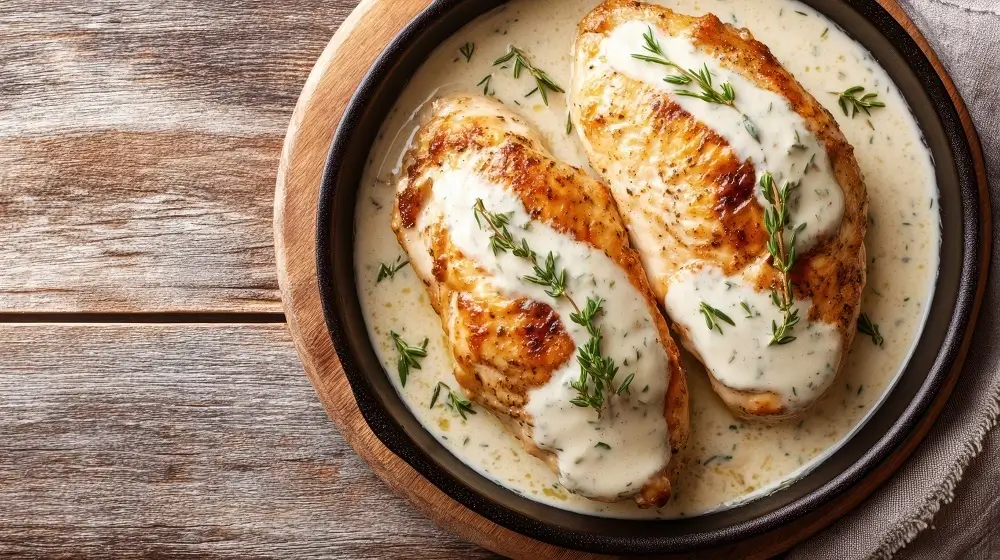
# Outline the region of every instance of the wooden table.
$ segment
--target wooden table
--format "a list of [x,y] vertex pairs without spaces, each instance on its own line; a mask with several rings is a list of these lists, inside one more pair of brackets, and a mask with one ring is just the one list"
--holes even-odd
[[126,1],[4,0],[0,5],[0,471],[0,557],[196,556],[201,557],[487,558],[493,556],[444,533],[391,493],[335,432],[303,372],[284,323],[276,280],[271,225],[275,175],[284,132],[300,89],[316,57],[357,0]]
[[274,263],[272,205],[279,152],[291,112],[307,73],[355,0],[221,1],[63,1],[5,0],[0,3],[0,521],[0,556],[53,556],[346,557],[487,557],[491,555],[440,531],[405,502],[395,498],[336,433],[302,371],[282,316]]

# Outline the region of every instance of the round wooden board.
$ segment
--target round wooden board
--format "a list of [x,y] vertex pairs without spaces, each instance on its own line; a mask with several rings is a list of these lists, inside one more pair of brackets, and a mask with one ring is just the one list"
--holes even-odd
[[[432,0],[362,0],[331,40],[314,67],[301,93],[287,132],[277,178],[274,225],[279,284],[287,320],[305,370],[328,413],[350,445],[398,495],[403,496],[442,528],[498,553],[515,558],[608,558],[547,545],[506,529],[474,513],[441,492],[389,450],[373,434],[360,413],[329,336],[322,311],[316,277],[315,234],[318,194],[332,135],[354,90],[384,46]],[[955,366],[929,413],[904,445],[865,480],[824,508],[783,528],[704,555],[766,558],[779,553],[808,538],[857,506],[898,468],[921,441],[944,406],[958,377],[971,338],[971,326]],[[984,217],[981,234],[981,279],[975,301],[973,323],[984,291],[990,251],[989,202],[985,171],[979,141],[970,117],[951,80],[929,45],[895,0],[878,0],[905,28],[930,59],[955,102],[973,150]]]

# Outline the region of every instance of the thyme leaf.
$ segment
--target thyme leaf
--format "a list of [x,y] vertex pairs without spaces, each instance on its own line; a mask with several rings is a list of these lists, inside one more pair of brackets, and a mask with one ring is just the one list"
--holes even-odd
[[629,387],[634,378],[635,374],[631,372],[620,385],[616,392],[617,395],[620,395],[624,393],[630,393]]
[[495,90],[491,90],[491,82],[493,75],[489,74],[482,79],[476,86],[483,86],[483,95],[488,96],[492,96],[495,94]]
[[753,139],[759,143],[760,139],[758,130],[755,124],[751,121],[747,115],[743,114],[741,121],[744,127]]

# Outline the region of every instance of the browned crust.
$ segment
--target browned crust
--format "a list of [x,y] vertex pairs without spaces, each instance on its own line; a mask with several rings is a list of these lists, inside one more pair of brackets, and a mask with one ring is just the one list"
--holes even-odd
[[[795,296],[814,298],[808,318],[838,326],[844,349],[838,371],[842,368],[855,331],[865,277],[864,237],[867,229],[867,193],[854,153],[828,110],[815,100],[775,58],[766,45],[756,41],[748,30],[732,27],[711,14],[697,18],[675,13],[669,9],[633,0],[607,0],[587,15],[579,24],[578,56],[593,56],[597,40],[586,41],[586,34],[606,34],[623,21],[641,20],[671,35],[689,34],[697,46],[720,61],[722,66],[787,99],[823,145],[845,196],[845,213],[840,228],[801,257],[792,275]],[[737,273],[766,253],[766,238],[760,205],[751,202],[754,185],[737,171],[750,162],[736,162],[725,142],[657,90],[639,85],[643,98],[638,107],[654,107],[652,117],[659,141],[697,142],[701,158],[678,163],[677,185],[694,177],[713,186],[706,203],[693,205],[691,211],[703,215],[713,211],[721,227],[699,233],[703,244],[692,249],[697,257],[718,264],[728,274]],[[766,392],[738,391],[725,387],[713,379],[713,385],[729,406],[740,414],[781,416],[801,411],[786,411],[777,395]],[[768,266],[758,279],[758,290],[767,291],[779,285],[776,272]],[[580,112],[581,128],[606,126],[608,117]],[[581,90],[584,95],[597,85],[584,83]]]
[[[629,245],[628,235],[614,200],[606,187],[576,168],[554,160],[537,139],[513,132],[509,122],[523,121],[497,104],[495,116],[463,116],[455,109],[468,97],[454,96],[436,101],[406,155],[391,224],[402,244],[408,229],[413,228],[430,192],[434,169],[457,163],[470,150],[484,157],[475,171],[488,181],[504,185],[519,198],[531,216],[555,229],[600,250],[625,271],[631,283],[644,295],[669,358],[670,380],[665,397],[664,412],[670,433],[670,446],[675,453],[685,445],[689,432],[688,390],[677,348],[659,311],[636,252]],[[531,439],[532,420],[524,410],[528,390],[548,382],[554,370],[575,357],[575,348],[560,319],[547,304],[522,299],[512,300],[482,290],[484,271],[455,248],[445,230],[433,226],[429,245],[433,264],[430,278],[423,278],[434,307],[438,311],[453,348],[456,380],[475,401],[495,413],[532,454],[542,458],[556,471],[554,456],[536,447]],[[664,505],[670,496],[670,478],[679,468],[675,460],[645,485],[633,499],[642,507]]]
[[411,184],[398,194],[397,199],[397,206],[399,213],[400,226],[404,228],[411,228],[415,226],[418,215],[422,209],[429,190],[426,185],[415,185]]

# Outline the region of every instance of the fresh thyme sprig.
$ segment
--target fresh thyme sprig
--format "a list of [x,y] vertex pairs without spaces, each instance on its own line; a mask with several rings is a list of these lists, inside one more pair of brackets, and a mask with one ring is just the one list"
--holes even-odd
[[465,57],[467,63],[470,62],[473,55],[475,51],[475,43],[470,42],[466,42],[459,50],[461,54]]
[[510,252],[515,256],[528,261],[533,265],[533,275],[522,277],[525,281],[545,287],[547,294],[554,298],[566,297],[576,311],[579,312],[579,308],[575,302],[566,292],[566,269],[559,270],[556,266],[556,256],[550,251],[544,262],[544,266],[540,265],[536,253],[527,245],[527,240],[522,238],[520,244],[515,240],[509,229],[510,214],[487,211],[482,200],[478,198],[473,207],[477,225],[484,230],[484,222],[491,233],[490,240],[490,247],[495,255],[504,252]]
[[713,85],[711,74],[706,64],[702,69],[687,69],[669,59],[654,35],[651,26],[647,26],[647,31],[643,36],[645,43],[643,47],[648,54],[632,54],[631,56],[636,59],[666,66],[676,70],[679,74],[665,76],[663,80],[671,84],[681,86],[689,85],[693,82],[700,88],[699,92],[688,90],[678,90],[676,94],[697,98],[707,102],[726,105],[734,108],[735,92],[729,82],[723,82],[717,90]]
[[613,359],[602,355],[600,347],[603,340],[601,328],[594,323],[597,315],[603,313],[604,300],[589,298],[583,310],[570,314],[570,319],[575,323],[584,327],[591,336],[590,340],[580,349],[577,359],[581,367],[579,378],[570,384],[579,394],[569,402],[580,407],[593,407],[601,416],[606,400],[612,391],[619,396],[629,391],[629,387],[634,378],[634,373],[630,374],[615,390],[613,385],[618,369]]
[[880,108],[885,107],[884,103],[876,99],[877,93],[867,93],[858,98],[857,94],[864,92],[865,87],[858,85],[849,88],[842,92],[828,92],[838,96],[838,104],[846,116],[854,117],[859,111],[863,111],[867,115],[871,115],[869,108]]
[[725,322],[732,326],[735,326],[734,321],[726,314],[720,310],[709,305],[703,301],[700,305],[700,311],[705,318],[706,324],[709,330],[717,330],[721,335],[723,332],[719,321]]
[[871,337],[873,343],[882,348],[884,344],[884,339],[880,332],[879,325],[873,322],[866,313],[862,313],[859,317],[857,323],[858,332]]
[[428,338],[424,338],[419,346],[413,346],[404,341],[399,334],[394,331],[389,332],[399,354],[397,364],[397,368],[400,380],[404,387],[411,369],[422,369],[419,360],[427,356],[427,350]]
[[791,229],[791,235],[786,244],[785,232],[790,226],[789,220],[788,201],[790,193],[798,187],[798,183],[785,181],[780,187],[775,183],[772,176],[768,171],[761,175],[759,183],[763,195],[768,204],[764,216],[765,228],[769,236],[767,246],[774,268],[778,270],[781,284],[780,290],[772,288],[771,296],[773,304],[783,312],[783,321],[779,326],[776,321],[772,321],[772,337],[768,345],[783,345],[793,341],[797,338],[791,335],[792,328],[799,322],[798,309],[794,307],[794,296],[790,273],[795,263],[796,253],[795,243],[797,235],[805,227],[804,223]]
[[602,354],[601,345],[603,338],[601,328],[595,324],[596,317],[603,313],[604,299],[588,298],[585,306],[581,309],[566,290],[566,270],[557,268],[557,257],[550,251],[541,265],[537,255],[523,238],[518,242],[509,229],[511,215],[487,210],[482,200],[477,198],[473,208],[477,225],[482,229],[490,232],[490,246],[494,253],[508,252],[531,263],[533,267],[533,275],[521,277],[525,281],[542,286],[550,297],[567,299],[575,311],[569,314],[571,321],[585,328],[591,337],[578,351],[577,360],[581,367],[579,379],[571,382],[571,387],[577,390],[578,395],[570,402],[577,406],[594,408],[600,417],[612,393],[619,395],[627,392],[635,373],[629,375],[615,390],[613,384],[618,368],[614,360]]
[[701,69],[693,69],[685,68],[670,59],[663,50],[659,42],[655,37],[652,28],[648,25],[647,32],[643,34],[644,43],[643,48],[648,54],[634,53],[632,57],[639,60],[669,67],[679,73],[662,78],[665,82],[678,86],[687,86],[693,84],[698,86],[699,90],[682,89],[674,91],[678,95],[697,98],[709,103],[713,103],[728,106],[740,112],[741,118],[741,123],[755,141],[760,141],[758,129],[751,119],[739,110],[735,104],[736,94],[730,82],[724,82],[716,88],[712,80],[712,75],[706,63]]
[[468,399],[456,393],[444,382],[438,382],[434,389],[429,407],[433,409],[439,397],[442,388],[446,389],[448,392],[445,402],[446,406],[459,414],[463,419],[467,419],[466,414],[474,414],[478,413],[472,407],[472,402]]
[[531,65],[525,53],[513,45],[509,45],[509,49],[507,53],[494,61],[493,65],[496,66],[507,62],[513,59],[513,75],[515,79],[519,79],[522,69],[527,70],[536,83],[536,88],[527,94],[525,98],[537,92],[540,94],[544,104],[548,106],[548,92],[565,93],[564,89],[557,85],[547,73]]
[[[534,265],[534,275],[528,276],[524,276],[522,279],[528,282],[545,287],[546,294],[554,298],[558,298],[566,294],[566,269],[558,270],[555,263],[555,257],[550,250],[545,260],[544,267],[539,266],[533,259]],[[572,303],[572,298],[567,297]],[[526,247],[526,241],[522,240]],[[574,308],[577,306],[573,303]]]
[[399,256],[394,262],[389,264],[383,263],[379,264],[376,283],[379,283],[385,279],[392,279],[396,273],[406,265],[409,264],[409,260],[403,260],[403,256]]

